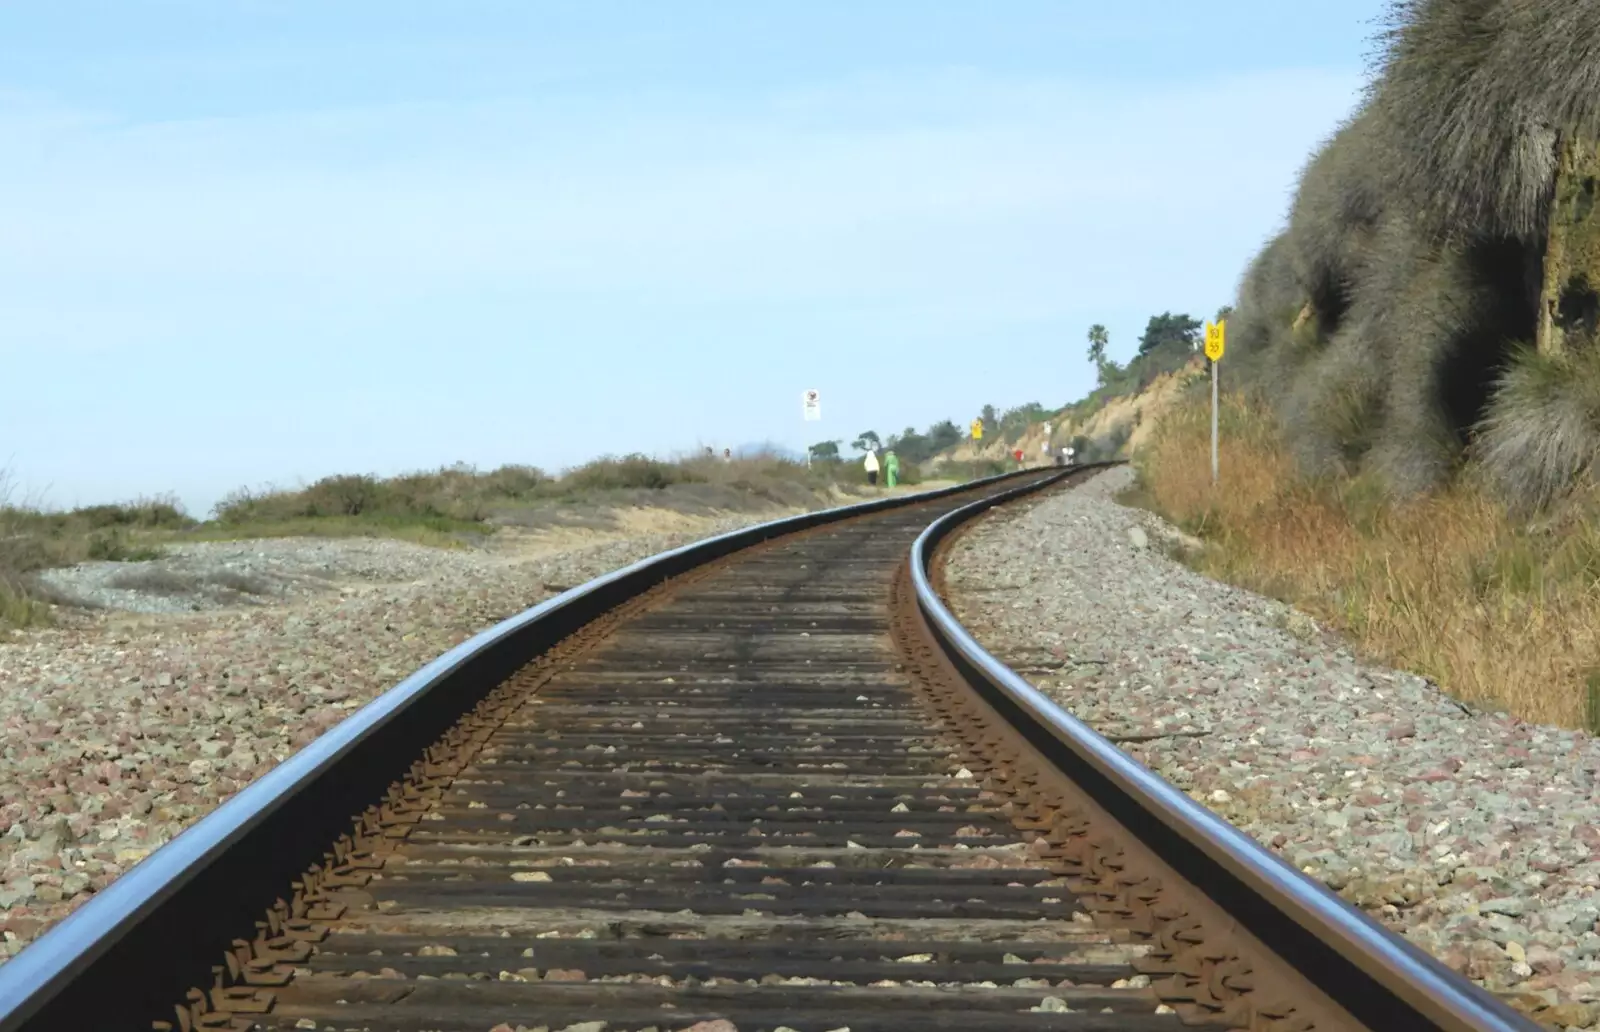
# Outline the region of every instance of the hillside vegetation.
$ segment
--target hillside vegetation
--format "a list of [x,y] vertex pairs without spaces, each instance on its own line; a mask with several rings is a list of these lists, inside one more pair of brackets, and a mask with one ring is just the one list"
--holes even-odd
[[1392,5],[1366,101],[1304,168],[1285,229],[1265,245],[1246,271],[1229,325],[1221,490],[1210,486],[1204,406],[1198,397],[1171,416],[1140,460],[1145,501],[1209,542],[1198,562],[1212,572],[1292,601],[1345,628],[1375,653],[1435,678],[1454,693],[1530,718],[1600,728],[1600,544],[1596,466],[1600,459],[1600,220],[1594,201],[1600,174],[1600,0],[1403,0]]
[[1151,317],[1133,355],[1125,365],[1107,356],[1110,337],[1102,325],[1090,327],[1088,357],[1097,370],[1097,387],[1082,399],[1052,410],[1035,401],[999,412],[991,404],[983,407],[981,415],[985,435],[979,440],[964,438],[932,459],[931,469],[964,469],[976,462],[1003,469],[1015,465],[1014,451],[1021,448],[1026,463],[1036,464],[1043,460],[1041,446],[1047,439],[1053,451],[1071,446],[1079,463],[1123,458],[1142,444],[1180,393],[1206,371],[1205,359],[1197,351],[1201,322],[1185,314],[1166,313]]
[[531,466],[507,466],[484,472],[461,466],[384,478],[365,475],[335,475],[296,490],[236,491],[218,504],[209,520],[194,519],[171,498],[53,511],[6,502],[0,489],[0,628],[32,625],[47,619],[51,596],[33,575],[40,570],[94,560],[133,562],[158,557],[162,545],[189,541],[296,536],[383,536],[448,548],[485,539],[506,527],[610,526],[618,509],[643,507],[701,514],[819,507],[864,489],[856,467],[835,463],[802,464],[769,455],[725,461],[707,456],[671,462],[632,455],[602,458],[553,477]]
[[1312,473],[1371,471],[1393,497],[1411,496],[1471,475],[1511,505],[1530,511],[1558,501],[1593,475],[1600,452],[1600,353],[1593,347],[1600,320],[1600,216],[1593,210],[1600,157],[1600,69],[1591,56],[1600,40],[1600,0],[1405,0],[1394,5],[1374,79],[1362,108],[1312,159],[1301,178],[1286,229],[1263,249],[1246,274],[1230,330],[1229,368],[1273,398],[1298,467]]

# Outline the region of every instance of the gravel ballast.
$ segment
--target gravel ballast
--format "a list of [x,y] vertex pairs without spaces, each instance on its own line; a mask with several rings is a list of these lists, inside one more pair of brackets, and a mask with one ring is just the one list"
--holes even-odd
[[1595,793],[1600,745],[1587,734],[1526,723],[1464,707],[1419,677],[1362,661],[1348,647],[1284,604],[1210,580],[1169,559],[1164,546],[1179,536],[1156,517],[1113,501],[1133,473],[1120,467],[1078,487],[1000,509],[956,541],[945,574],[952,610],[991,652],[1105,735],[1160,735],[1124,749],[1193,797],[1407,938],[1554,1028],[1593,1028],[1600,1017],[1600,802]]
[[[470,636],[567,588],[665,549],[782,514],[676,520],[684,529],[672,533],[592,536],[597,542],[552,553],[549,549],[437,550],[395,541],[290,539],[186,545],[156,563],[88,564],[51,577],[55,590],[119,610],[65,615],[64,626],[17,636],[0,646],[0,957],[10,956],[158,846],[412,671]],[[154,592],[108,587],[120,574],[166,571]],[[230,598],[205,588],[235,577],[253,589]]]

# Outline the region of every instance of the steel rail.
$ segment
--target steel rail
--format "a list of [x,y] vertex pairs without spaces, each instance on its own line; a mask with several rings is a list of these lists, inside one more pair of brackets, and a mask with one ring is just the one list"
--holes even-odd
[[[382,798],[387,787],[461,716],[525,663],[609,610],[682,573],[765,541],[838,521],[925,502],[1019,478],[1049,484],[1073,471],[1069,468],[1021,470],[933,491],[873,500],[762,523],[666,551],[572,588],[496,625],[448,651],[384,692],[150,855],[0,968],[0,1032],[55,1032],[70,1028],[148,1030],[150,1020],[171,1017],[171,1005],[194,987],[211,983],[214,966],[234,938],[248,931],[300,875],[349,829],[352,817]],[[128,1019],[107,1025],[108,1000]]]
[[1236,919],[1240,925],[1372,1029],[1414,1032],[1537,1032],[1539,1026],[1417,947],[1387,929],[1195,801],[1061,707],[984,649],[949,611],[930,580],[936,547],[962,524],[1025,492],[1012,488],[950,512],[930,525],[916,540],[909,562],[916,600],[941,649],[962,678],[1038,750],[1085,790],[1132,834]]

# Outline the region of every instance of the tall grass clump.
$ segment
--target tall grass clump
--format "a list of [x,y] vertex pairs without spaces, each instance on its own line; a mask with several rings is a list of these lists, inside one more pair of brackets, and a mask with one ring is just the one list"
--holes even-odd
[[1600,131],[1600,68],[1592,58],[1600,44],[1600,4],[1593,0],[1398,0],[1392,4],[1378,76],[1370,92],[1378,112],[1391,193],[1421,214],[1430,230],[1439,237],[1538,240],[1546,229],[1551,190],[1562,140],[1595,139]]
[[1544,355],[1523,347],[1517,352],[1499,382],[1478,446],[1478,458],[1486,476],[1504,496],[1519,500],[1524,510],[1544,508],[1562,497],[1577,484],[1596,481],[1596,465],[1600,458],[1600,355],[1590,348],[1575,354]]

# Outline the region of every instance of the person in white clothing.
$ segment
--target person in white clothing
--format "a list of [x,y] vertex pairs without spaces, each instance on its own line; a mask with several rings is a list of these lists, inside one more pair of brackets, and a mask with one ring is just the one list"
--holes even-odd
[[874,450],[870,449],[865,453],[864,465],[869,485],[876,486],[878,481],[879,467],[879,460]]

